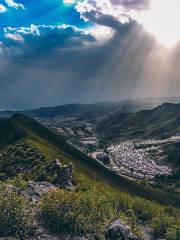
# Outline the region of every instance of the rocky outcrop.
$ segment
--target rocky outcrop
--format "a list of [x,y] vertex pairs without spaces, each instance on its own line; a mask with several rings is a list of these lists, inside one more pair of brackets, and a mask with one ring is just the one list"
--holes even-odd
[[138,240],[138,238],[131,232],[130,227],[125,224],[119,220],[116,220],[116,221],[109,225],[106,232],[105,236],[105,240]]
[[46,182],[36,182],[30,181],[28,184],[27,188],[25,190],[21,191],[21,195],[22,193],[26,198],[30,200],[30,201],[37,202],[43,197],[43,195],[47,194],[51,191],[53,190],[57,190],[57,187],[50,183]]
[[68,164],[69,165],[62,166],[62,165],[58,159],[56,159],[49,165],[47,169],[50,173],[50,174],[54,174],[56,176],[54,182],[59,188],[66,189],[73,189],[73,173],[74,167],[72,163]]
[[7,185],[5,186],[7,191],[11,192],[15,192],[21,194],[26,198],[32,202],[36,203],[36,202],[40,201],[40,200],[43,196],[43,195],[47,194],[51,191],[53,190],[57,190],[58,188],[54,185],[50,183],[46,182],[36,182],[30,181],[25,189],[21,190],[23,189],[16,187],[12,185]]
[[[54,177],[54,184],[53,184],[46,182],[34,182],[32,181],[28,182],[26,187],[22,189],[13,185],[7,184],[4,186],[8,192],[15,192],[21,194],[31,202],[36,205],[38,206],[38,204],[44,195],[48,194],[50,191],[60,189],[58,188],[65,189],[70,189],[70,190],[74,189],[73,182],[73,171],[74,167],[72,163],[68,164],[69,165],[62,166],[59,160],[55,160],[48,166],[47,171],[49,175]],[[34,237],[29,238],[24,240],[84,240],[86,239],[82,237],[60,236],[54,236],[50,233],[48,233],[46,229],[43,226],[39,217],[37,217],[36,221],[37,229]],[[17,240],[19,239],[13,238],[0,238],[0,240]],[[38,208],[34,208],[37,214],[37,216],[40,216]]]

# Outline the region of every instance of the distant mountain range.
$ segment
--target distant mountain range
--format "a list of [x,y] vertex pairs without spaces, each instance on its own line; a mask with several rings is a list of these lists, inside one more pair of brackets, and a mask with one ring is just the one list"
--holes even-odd
[[[28,110],[17,112],[33,118],[38,118],[71,117],[76,118],[80,120],[91,121],[97,126],[97,131],[101,136],[107,140],[114,141],[121,139],[142,138],[157,138],[168,137],[180,133],[180,104],[169,103],[165,103],[159,106],[152,109],[151,110],[150,105],[142,101],[142,103],[138,102],[127,101],[125,102],[104,102],[92,104],[71,104],[54,107],[41,108],[32,110]],[[17,111],[0,111],[0,117],[8,117],[14,115]]]
[[117,140],[123,138],[129,139],[134,138],[153,138],[153,137],[157,138],[168,137],[173,135],[180,134],[180,104],[165,103],[151,110],[145,110],[134,113],[123,113],[120,111],[115,113],[99,122],[97,126],[97,130],[99,134],[107,139],[112,141]]
[[116,112],[127,113],[132,113],[137,112],[143,110],[148,110],[157,107],[157,106],[166,102],[173,103],[180,103],[180,98],[148,98],[146,99],[141,99],[127,100],[116,102],[102,102],[90,104],[69,104],[51,107],[46,107],[29,110],[4,110],[0,111],[0,117],[9,117],[16,113],[21,113],[28,116],[36,118],[41,118],[62,117],[78,117],[86,120],[98,120],[102,118],[106,117]]
[[28,116],[35,118],[43,118],[62,117],[78,117],[83,119],[87,119],[91,120],[105,117],[114,113],[118,111],[120,111],[124,113],[127,112],[135,112],[139,111],[143,109],[150,109],[148,108],[150,107],[145,104],[136,102],[104,102],[100,102],[102,103],[86,104],[71,104],[58,106],[54,107],[40,108],[31,110],[17,111],[0,111],[0,117],[7,117],[11,116],[16,113],[21,113]]

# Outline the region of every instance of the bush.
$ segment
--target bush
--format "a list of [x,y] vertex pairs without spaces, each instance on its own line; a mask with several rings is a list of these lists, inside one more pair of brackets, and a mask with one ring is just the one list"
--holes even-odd
[[99,236],[103,233],[105,225],[111,220],[112,220],[115,213],[112,209],[113,209],[109,203],[106,198],[96,192],[91,191],[74,193],[66,191],[55,191],[48,196],[43,199],[42,208],[42,216],[46,226],[56,233],[66,233],[74,235],[86,235],[84,234],[99,235]]
[[166,234],[166,238],[169,240],[179,240],[180,238],[180,226],[174,225],[176,226],[174,226],[169,229],[168,230]]
[[159,215],[161,211],[160,207],[157,211],[157,206],[154,206],[154,204],[148,201],[141,199],[136,199],[132,204],[132,208],[134,212],[138,218],[144,221],[149,221],[159,213]]
[[6,191],[0,190],[0,237],[5,237],[9,236],[16,237],[19,239],[22,239],[31,235],[33,235],[34,229],[34,212],[32,207],[26,199],[16,193],[12,193],[8,191]]
[[180,224],[179,219],[176,219],[173,217],[163,215],[158,218],[153,219],[152,226],[154,230],[155,233],[155,237],[164,237],[169,240],[179,240],[180,238]]

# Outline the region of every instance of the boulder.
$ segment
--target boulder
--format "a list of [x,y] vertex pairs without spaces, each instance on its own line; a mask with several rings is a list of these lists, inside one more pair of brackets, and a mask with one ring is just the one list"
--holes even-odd
[[65,189],[69,189],[73,188],[73,171],[74,167],[72,163],[69,164],[65,166],[62,166],[57,173],[57,175],[56,184],[61,188]]
[[110,224],[107,229],[105,236],[105,240],[138,240],[137,236],[136,236],[131,232],[130,227],[125,224],[119,220],[116,220],[116,221]]
[[62,166],[62,165],[58,159],[56,159],[47,167],[47,171],[52,175],[55,176],[54,182],[59,188],[66,189],[73,189],[73,171],[74,167],[72,163],[68,164],[69,165]]

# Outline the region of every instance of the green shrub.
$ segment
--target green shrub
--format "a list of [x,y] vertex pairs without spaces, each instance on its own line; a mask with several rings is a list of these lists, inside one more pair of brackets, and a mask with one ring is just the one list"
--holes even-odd
[[162,208],[157,209],[157,206],[150,202],[143,199],[137,199],[132,202],[132,208],[134,212],[138,218],[144,221],[147,221],[152,220],[153,217],[157,216],[158,212],[160,215],[161,209]]
[[49,196],[44,198],[42,205],[42,216],[44,220],[46,226],[54,232],[59,233],[63,232],[64,233],[82,235],[88,234],[95,235],[101,235],[103,232],[106,224],[113,219],[115,213],[109,202],[106,198],[96,192],[91,191],[74,193],[66,191],[54,191]]
[[34,212],[32,207],[26,199],[16,193],[12,193],[8,191],[6,191],[0,190],[0,237],[4,237],[11,236],[19,238],[17,239],[22,239],[31,235],[33,235],[34,229]]
[[166,216],[168,215],[163,215],[156,218],[154,218],[152,222],[152,226],[154,230],[155,236],[156,237],[166,237],[166,239],[173,240],[179,240],[180,232],[180,220],[177,218],[176,220],[174,215],[174,217]]
[[166,238],[169,240],[179,240],[180,238],[180,226],[174,225],[174,226],[168,229],[166,234]]
[[128,195],[124,194],[117,194],[119,195],[115,196],[114,201],[114,203],[116,207],[117,211],[121,211],[125,212],[130,210],[131,209],[132,201],[132,197],[131,199]]

